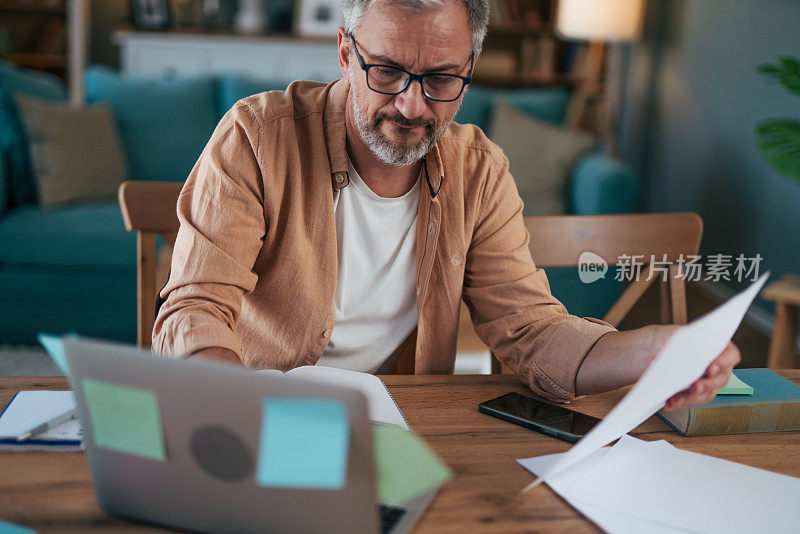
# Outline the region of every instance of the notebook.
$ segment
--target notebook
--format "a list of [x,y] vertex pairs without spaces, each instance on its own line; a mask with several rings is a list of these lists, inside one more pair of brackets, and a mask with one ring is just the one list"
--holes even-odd
[[49,420],[70,409],[75,409],[75,401],[72,391],[38,391],[20,391],[12,400],[0,416],[0,450],[17,450],[21,451],[42,450],[52,450],[75,451],[81,450],[82,435],[79,421],[76,416],[58,426],[22,442],[18,442],[17,438],[32,428]]
[[306,381],[345,387],[358,390],[364,394],[368,402],[368,418],[374,423],[397,425],[406,430],[410,430],[408,423],[385,385],[377,376],[365,373],[322,366],[302,366],[291,370],[284,373],[278,370],[262,370],[257,372],[293,377]]

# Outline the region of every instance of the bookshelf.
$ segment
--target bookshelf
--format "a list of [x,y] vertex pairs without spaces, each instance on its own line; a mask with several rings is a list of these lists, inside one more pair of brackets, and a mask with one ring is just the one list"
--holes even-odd
[[52,73],[68,82],[70,90],[70,100],[73,105],[80,105],[83,101],[83,72],[85,68],[89,28],[89,0],[0,0],[0,58],[22,67]]
[[554,24],[556,0],[492,0],[489,30],[474,77],[476,83],[498,87],[517,88],[552,86],[575,87],[585,76],[587,45],[563,40],[555,33]]
[[0,52],[13,63],[20,66],[54,73],[66,80],[68,63],[67,37],[68,15],[68,5],[66,0],[0,0],[0,27],[6,36],[4,40],[6,49]]

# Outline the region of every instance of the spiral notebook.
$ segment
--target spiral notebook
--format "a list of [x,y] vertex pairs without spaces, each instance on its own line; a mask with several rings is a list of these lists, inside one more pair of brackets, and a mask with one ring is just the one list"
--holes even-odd
[[22,451],[42,450],[81,451],[82,435],[79,419],[75,417],[49,430],[22,442],[18,442],[17,438],[32,428],[49,420],[68,410],[76,408],[72,391],[38,391],[20,391],[12,400],[0,416],[0,450],[5,451],[13,450]]

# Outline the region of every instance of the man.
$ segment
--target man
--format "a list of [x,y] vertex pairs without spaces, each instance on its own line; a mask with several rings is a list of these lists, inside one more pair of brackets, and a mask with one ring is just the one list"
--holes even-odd
[[[178,202],[180,229],[153,336],[153,349],[164,353],[229,360],[255,367],[289,368],[317,363],[370,372],[391,370],[406,344],[413,350],[416,373],[452,373],[460,302],[466,301],[478,334],[537,394],[556,400],[613,389],[636,381],[675,327],[655,326],[620,333],[601,321],[571,316],[550,293],[545,274],[531,261],[520,201],[503,152],[475,126],[452,124],[481,48],[488,21],[487,0],[346,0],[343,8],[345,27],[339,29],[338,46],[343,79],[328,85],[297,81],[284,92],[263,93],[240,100],[221,120],[185,185]],[[730,344],[692,387],[669,400],[669,409],[710,401],[740,358],[736,347]]]

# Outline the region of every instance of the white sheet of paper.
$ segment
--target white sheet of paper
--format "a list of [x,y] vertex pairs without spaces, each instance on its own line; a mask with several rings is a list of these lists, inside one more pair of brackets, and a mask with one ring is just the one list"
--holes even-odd
[[749,287],[712,311],[692,322],[676,330],[635,385],[601,422],[579,441],[546,472],[525,488],[524,492],[549,479],[561,470],[587,456],[633,429],[659,410],[671,396],[685,389],[703,375],[709,364],[722,352],[736,330],[750,305],[770,274],[766,273]]
[[[606,447],[595,451],[586,458],[573,464],[553,477],[548,483],[561,497],[585,516],[607,532],[617,534],[669,534],[691,532],[655,522],[624,512],[613,510],[596,505],[584,499],[576,498],[569,493],[568,489],[595,468],[604,458],[610,448]],[[517,460],[517,462],[535,475],[542,475],[566,453],[562,453]],[[663,441],[651,442],[652,446],[672,447],[668,442]]]
[[608,452],[597,465],[566,490],[570,498],[593,505],[607,511],[632,514],[649,520],[699,532],[715,532],[751,534],[757,532],[786,533],[798,531],[795,509],[800,491],[800,479],[763,470],[675,448],[660,447],[624,435]]

